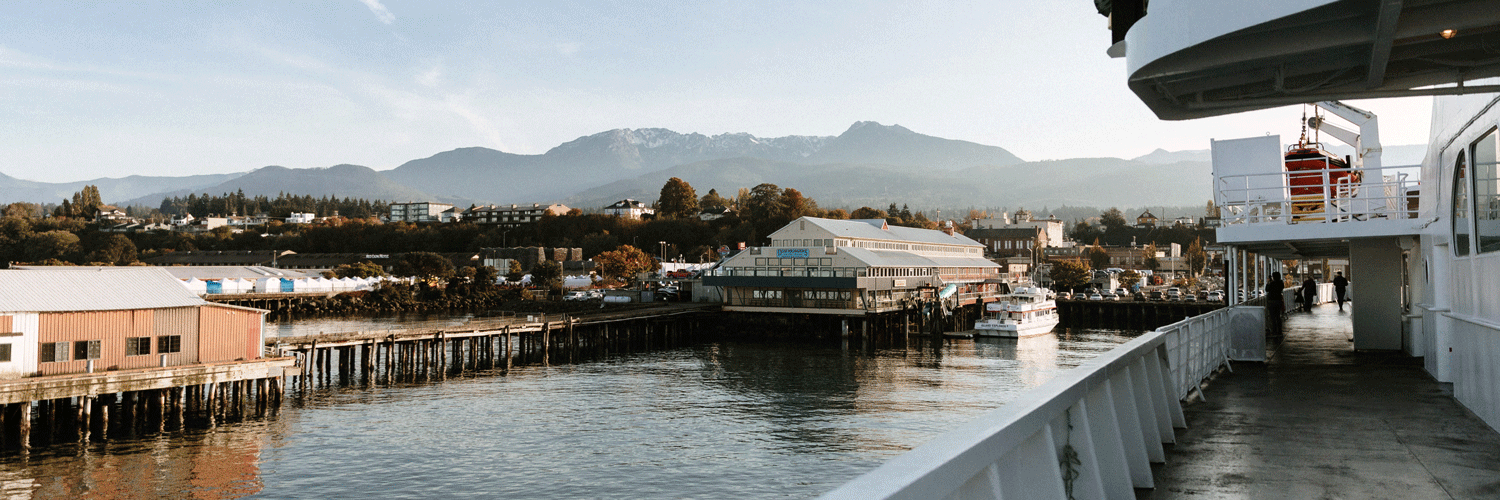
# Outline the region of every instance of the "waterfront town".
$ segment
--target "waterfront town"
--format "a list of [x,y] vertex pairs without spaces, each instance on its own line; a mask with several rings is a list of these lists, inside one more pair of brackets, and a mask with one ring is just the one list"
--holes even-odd
[[[13,498],[201,497],[766,498],[1494,498],[1500,487],[1500,301],[1500,187],[1500,66],[1493,57],[1500,11],[1462,2],[1295,2],[1250,8],[1231,2],[1102,2],[1064,6],[769,6],[462,5],[425,7],[366,0],[340,7],[266,6],[253,15],[218,4],[137,12],[70,4],[0,6],[28,27],[0,37],[0,66],[18,75],[0,83],[15,113],[0,148],[0,426],[0,493]],[[858,120],[837,135],[802,135],[871,114],[914,127]],[[95,30],[121,19],[141,33]]]

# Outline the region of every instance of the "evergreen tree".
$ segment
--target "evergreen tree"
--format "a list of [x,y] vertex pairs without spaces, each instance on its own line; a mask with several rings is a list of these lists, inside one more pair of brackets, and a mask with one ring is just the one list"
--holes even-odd
[[695,217],[699,211],[697,195],[691,185],[677,177],[672,177],[662,187],[657,201],[658,205],[658,215],[667,218],[684,218]]

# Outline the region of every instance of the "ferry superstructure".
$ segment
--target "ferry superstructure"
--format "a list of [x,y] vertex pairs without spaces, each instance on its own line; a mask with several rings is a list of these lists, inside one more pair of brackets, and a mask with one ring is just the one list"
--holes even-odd
[[[1495,161],[1500,131],[1500,5],[1485,1],[1376,2],[1287,0],[1260,2],[1161,0],[1149,4],[1114,2],[1116,42],[1108,51],[1126,59],[1129,87],[1162,119],[1181,120],[1296,104],[1323,103],[1330,115],[1344,118],[1345,141],[1355,143],[1354,168],[1363,174],[1356,203],[1328,204],[1326,217],[1292,217],[1289,175],[1271,138],[1215,142],[1215,202],[1225,214],[1217,239],[1231,249],[1231,263],[1241,268],[1239,288],[1249,290],[1261,285],[1272,267],[1247,255],[1292,260],[1348,257],[1360,302],[1352,314],[1354,349],[1399,350],[1424,359],[1427,371],[1440,381],[1454,383],[1454,396],[1494,428],[1500,427],[1500,364],[1500,182]],[[1382,165],[1377,117],[1332,100],[1427,95],[1434,96],[1428,151],[1421,165]]]

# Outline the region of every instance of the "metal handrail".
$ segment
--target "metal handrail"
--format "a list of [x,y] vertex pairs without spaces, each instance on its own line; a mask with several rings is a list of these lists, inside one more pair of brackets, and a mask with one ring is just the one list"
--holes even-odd
[[826,499],[1033,498],[1134,498],[1134,488],[1153,487],[1150,463],[1165,461],[1164,443],[1175,442],[1175,429],[1186,425],[1179,399],[1199,388],[1202,380],[1227,363],[1230,338],[1230,309],[1221,309],[1171,324],[1139,337],[1058,376],[1001,407],[941,435],[931,441],[822,496]]
[[[1403,219],[1416,217],[1408,207],[1408,190],[1419,186],[1419,181],[1410,178],[1408,171],[1420,166],[1390,166],[1379,168],[1336,168],[1308,171],[1286,171],[1255,174],[1227,175],[1215,178],[1215,185],[1221,224],[1295,224],[1341,222],[1378,218]],[[1312,176],[1320,177],[1323,182],[1293,185],[1292,179],[1304,180]],[[1315,190],[1318,194],[1294,194],[1294,190]],[[1339,173],[1346,174],[1342,179],[1335,179]]]

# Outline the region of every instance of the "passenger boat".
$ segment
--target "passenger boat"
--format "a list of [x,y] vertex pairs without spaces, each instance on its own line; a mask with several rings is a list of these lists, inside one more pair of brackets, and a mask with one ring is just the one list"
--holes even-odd
[[1002,297],[1000,301],[990,303],[986,305],[984,317],[976,322],[974,332],[975,336],[990,336],[1016,338],[1047,334],[1059,323],[1055,301],[1049,298],[1049,289],[1036,287],[1021,287]]

